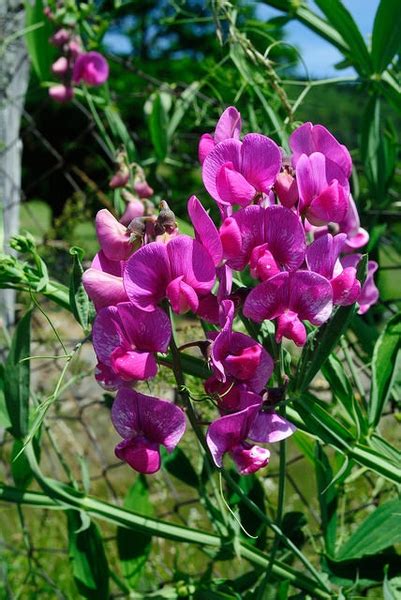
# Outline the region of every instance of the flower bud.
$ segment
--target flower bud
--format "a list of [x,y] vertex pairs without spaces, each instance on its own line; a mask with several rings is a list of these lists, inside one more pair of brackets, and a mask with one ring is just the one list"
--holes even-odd
[[49,95],[54,101],[62,103],[70,101],[73,97],[74,93],[73,88],[62,84],[58,84],[49,88]]
[[68,70],[68,65],[69,67],[68,61],[66,57],[62,56],[58,60],[54,62],[51,68],[53,73],[57,75],[61,75],[65,74]]
[[69,41],[70,37],[70,33],[67,29],[63,28],[57,31],[49,40],[51,44],[57,47],[61,47],[62,46]]

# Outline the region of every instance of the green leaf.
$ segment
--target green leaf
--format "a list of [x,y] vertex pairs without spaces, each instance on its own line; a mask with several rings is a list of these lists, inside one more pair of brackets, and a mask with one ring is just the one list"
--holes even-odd
[[89,325],[90,305],[91,306],[89,298],[82,284],[82,275],[84,271],[82,264],[84,253],[83,249],[76,246],[74,246],[69,251],[73,258],[73,264],[70,278],[69,295],[72,311],[76,319],[87,332]]
[[377,341],[374,349],[372,361],[372,383],[368,413],[369,425],[374,426],[378,424],[383,410],[389,397],[396,370],[397,360],[397,356],[401,348],[401,312],[388,322],[384,330]]
[[49,42],[49,38],[53,33],[51,24],[45,16],[43,11],[44,7],[42,0],[25,0],[26,28],[25,39],[29,54],[30,59],[36,74],[40,81],[48,80],[50,76],[50,69],[55,52],[53,47]]
[[[11,472],[16,486],[20,489],[27,489],[33,478],[33,473],[28,460],[24,452],[21,452],[24,446],[23,440],[14,439],[11,456]],[[33,443],[36,458],[39,462],[40,452],[39,436],[35,436]]]
[[171,454],[165,452],[163,458],[163,465],[169,473],[184,483],[192,487],[197,488],[199,487],[199,479],[191,463],[185,453],[177,446]]
[[149,117],[149,130],[152,143],[155,150],[156,156],[161,162],[166,158],[168,150],[168,134],[167,132],[168,122],[166,110],[160,94],[156,94],[152,103],[151,111]]
[[336,535],[337,527],[337,515],[338,495],[335,485],[330,485],[333,479],[333,472],[328,459],[321,445],[317,442],[316,447],[316,467],[315,469],[318,493],[318,498],[321,516],[321,524],[325,542],[326,550],[328,554],[333,555],[335,550]]
[[[122,527],[117,527],[117,543],[118,551],[122,572],[126,581],[131,589],[135,589],[141,577],[150,553],[152,536],[146,533],[134,532]],[[135,482],[130,489],[124,501],[125,508],[136,512],[145,516],[153,516],[153,507],[149,498],[148,485],[145,476],[139,475]]]
[[376,73],[380,73],[387,67],[401,47],[401,3],[397,0],[381,0],[375,16],[372,37],[372,56],[373,66]]
[[73,575],[79,592],[83,597],[92,600],[109,600],[109,570],[101,536],[95,523],[91,522],[89,526],[82,530],[82,523],[80,513],[75,510],[67,510],[68,536],[68,545],[69,557],[72,564]]
[[371,59],[365,42],[354,20],[349,12],[340,0],[316,0],[316,4],[322,11],[330,23],[342,37],[349,48],[349,52],[343,52],[346,56],[355,67],[358,72],[371,73]]
[[129,163],[137,159],[136,150],[134,142],[116,106],[108,104],[104,109],[104,113],[114,137],[119,140],[126,150],[127,152]]
[[400,600],[401,596],[401,578],[400,576],[389,579],[388,576],[388,565],[385,569],[385,575],[383,583],[383,600]]
[[5,386],[5,380],[4,365],[0,363],[0,428],[8,428],[12,425],[8,414],[6,403],[4,390]]
[[30,373],[30,364],[29,360],[21,360],[28,357],[30,353],[30,336],[32,309],[29,309],[19,322],[15,330],[10,351],[5,364],[5,372],[7,375],[4,382],[4,391],[7,410],[11,425],[9,429],[13,436],[20,439],[24,437],[28,431],[29,407]]
[[365,520],[340,549],[336,556],[336,560],[342,561],[360,558],[370,555],[374,555],[401,541],[401,500],[395,500],[386,503],[380,506],[376,509]]

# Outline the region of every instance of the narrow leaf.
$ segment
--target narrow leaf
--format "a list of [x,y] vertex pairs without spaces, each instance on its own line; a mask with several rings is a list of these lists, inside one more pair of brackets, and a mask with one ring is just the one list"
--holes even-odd
[[0,428],[4,428],[6,429],[11,426],[11,422],[8,413],[6,403],[4,390],[5,386],[5,378],[4,365],[0,363]]
[[4,388],[5,400],[9,419],[11,423],[10,431],[15,438],[22,438],[28,433],[29,403],[30,375],[30,360],[22,360],[30,355],[30,334],[32,309],[29,309],[19,322],[15,330],[10,351],[5,364],[5,372],[7,375],[4,382]]
[[376,73],[381,73],[389,64],[400,49],[401,43],[401,3],[397,0],[381,0],[375,16],[372,37],[372,60],[374,69]]
[[[122,527],[118,527],[117,532],[117,544],[119,557],[122,571],[126,581],[131,589],[135,589],[142,574],[150,553],[152,536],[146,533],[134,532]],[[141,474],[130,489],[124,501],[125,508],[136,512],[145,516],[153,516],[153,508],[149,498],[148,485],[145,477]]]
[[83,249],[75,246],[70,249],[70,253],[73,258],[73,264],[70,278],[69,297],[72,311],[76,319],[81,325],[85,331],[88,331],[90,310],[90,301],[86,292],[82,284],[82,275],[84,270],[82,264],[84,253]]
[[162,161],[166,158],[168,150],[168,144],[167,127],[168,125],[167,114],[163,103],[160,94],[156,94],[152,106],[149,118],[149,130],[151,139],[157,158]]
[[397,363],[396,359],[401,346],[401,312],[388,322],[384,330],[377,341],[374,349],[372,361],[372,383],[368,415],[369,424],[373,426],[377,425],[390,394]]
[[109,600],[109,570],[101,536],[95,523],[91,522],[89,527],[82,529],[82,523],[80,513],[74,510],[67,510],[68,535],[69,541],[68,547],[70,560],[72,564],[73,575],[79,592],[83,597],[92,600]]
[[30,59],[36,74],[41,82],[50,78],[50,67],[55,53],[53,48],[49,43],[49,38],[52,33],[52,27],[49,21],[45,16],[43,11],[44,7],[42,0],[25,0],[26,28],[25,39],[29,54]]

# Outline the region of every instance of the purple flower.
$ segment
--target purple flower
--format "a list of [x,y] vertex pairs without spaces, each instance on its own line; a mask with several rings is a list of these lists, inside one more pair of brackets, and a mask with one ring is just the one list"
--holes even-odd
[[53,100],[57,102],[64,103],[69,101],[73,98],[74,92],[73,88],[69,86],[62,84],[56,84],[58,85],[51,86],[48,91],[49,95]]
[[308,248],[306,254],[306,262],[310,270],[323,276],[331,282],[333,293],[333,303],[337,305],[349,305],[354,303],[357,299],[361,290],[361,286],[356,276],[356,269],[352,266],[344,268],[338,258],[346,240],[346,234],[339,234],[333,237],[331,234],[325,234],[314,241]]
[[230,139],[220,142],[207,156],[204,162],[202,172],[204,185],[209,193],[219,205],[220,209],[227,213],[227,208],[235,204],[245,207],[252,203],[258,196],[269,193],[280,170],[281,164],[281,153],[277,145],[270,139],[257,133],[246,135],[241,143],[238,139]]
[[285,169],[279,173],[276,180],[274,185],[274,189],[282,205],[288,208],[292,208],[297,202],[299,197],[297,183],[295,178]]
[[160,445],[162,445],[170,452],[175,448],[185,431],[185,416],[181,409],[170,402],[153,397],[144,395],[129,389],[120,389],[113,404],[111,414],[113,424],[116,430],[124,439],[116,446],[115,451],[117,457],[126,462],[136,471],[147,474],[152,474],[159,470],[161,462],[160,453]]
[[336,178],[331,177],[328,172],[326,158],[321,152],[315,152],[309,155],[302,154],[297,161],[296,170],[296,174],[300,200],[298,208],[300,214],[304,216],[314,225],[323,225],[330,222],[339,223],[345,219],[349,206],[349,189],[344,185],[346,181],[340,181]]
[[115,379],[114,387],[118,387],[123,382],[130,382],[149,379],[155,376],[157,372],[157,365],[154,353],[167,351],[171,336],[171,326],[168,317],[161,309],[157,309],[152,313],[143,312],[128,302],[125,302],[99,310],[93,325],[93,344],[100,365],[108,368],[103,370],[108,379],[107,387],[110,388],[113,374]]
[[[323,125],[314,125],[310,122],[306,122],[295,130],[291,135],[289,139],[289,144],[292,151],[292,160],[294,168],[303,154],[309,156],[316,152],[322,153],[325,157],[327,165],[327,175],[329,179],[338,179],[342,184],[342,180],[346,180],[350,177],[352,169],[352,162],[351,157],[346,147],[338,142],[338,141]],[[339,176],[339,169],[342,173],[343,177]]]
[[211,291],[215,281],[215,267],[212,259],[206,249],[197,241],[185,235],[180,235],[166,243],[154,242],[142,247],[127,261],[124,272],[124,285],[129,298],[134,305],[145,311],[153,311],[159,303],[166,297],[176,313],[181,314],[191,310],[195,313],[198,308],[200,299]]
[[89,297],[93,302],[97,311],[105,307],[128,301],[128,297],[124,287],[122,275],[124,262],[120,261],[109,260],[102,250],[94,258],[90,268],[83,273],[82,280],[83,285]]
[[220,324],[222,328],[218,335],[208,334],[212,340],[210,363],[216,377],[221,382],[231,381],[245,383],[251,391],[260,392],[265,386],[273,371],[273,360],[260,344],[247,335],[232,331],[234,316],[234,303],[230,300],[222,300],[220,307]]
[[292,210],[279,206],[273,206],[265,209],[258,206],[251,206],[240,210],[224,221],[220,229],[220,235],[223,247],[224,255],[227,259],[227,263],[231,268],[241,271],[250,261],[251,273],[254,277],[264,280],[276,274],[283,269],[296,270],[303,262],[306,248],[304,230],[298,216]]
[[306,320],[315,325],[320,325],[329,318],[332,310],[332,288],[330,282],[324,277],[316,273],[301,270],[291,273],[283,272],[260,284],[250,292],[245,302],[243,310],[245,316],[257,322],[267,319],[277,319],[276,342],[281,342],[283,336],[292,340],[301,347],[306,341],[306,331],[302,321]]
[[[374,274],[378,268],[378,263],[372,260],[368,262],[367,276],[356,302],[359,304],[358,314],[363,314],[367,312],[372,305],[376,304],[379,298],[379,291],[374,282]],[[356,268],[363,255],[360,254],[345,255],[341,260],[341,262],[344,268]]]
[[122,260],[126,260],[132,254],[133,246],[130,241],[130,233],[125,226],[120,223],[107,209],[101,209],[96,216],[96,233],[101,247],[106,257],[113,261]]
[[200,164],[203,164],[206,157],[217,144],[227,139],[239,139],[241,130],[241,116],[235,107],[228,107],[222,114],[218,120],[214,134],[203,134],[200,139],[198,149],[198,156]]
[[219,233],[214,223],[211,218],[195,195],[192,195],[188,201],[187,210],[195,231],[195,237],[206,249],[209,253],[215,265],[217,266],[221,263],[223,255],[223,251]]
[[74,65],[72,81],[75,83],[79,83],[82,81],[88,85],[93,86],[98,86],[103,84],[109,78],[109,66],[104,56],[97,52],[93,51],[87,53],[83,53],[78,56]]
[[354,200],[350,194],[349,201],[349,205],[347,213],[344,219],[339,224],[339,231],[347,235],[347,239],[343,251],[346,252],[351,252],[364,246],[369,242],[369,233],[360,226],[360,221],[358,212]]

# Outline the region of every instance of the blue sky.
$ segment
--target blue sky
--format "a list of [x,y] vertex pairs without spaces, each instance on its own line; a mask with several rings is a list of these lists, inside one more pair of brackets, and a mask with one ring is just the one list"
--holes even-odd
[[[349,69],[338,71],[333,66],[340,61],[342,57],[339,51],[298,22],[292,21],[286,27],[286,41],[297,47],[301,54],[308,69],[310,76],[320,78],[347,75],[354,75],[353,69]],[[368,39],[372,31],[375,13],[379,4],[379,0],[344,0],[343,4],[350,12],[354,18],[365,39]],[[272,8],[259,5],[258,14],[259,18],[268,19],[283,13]],[[310,2],[311,6],[317,10],[313,2]]]
[[[309,72],[305,73],[305,68],[300,67],[299,74],[319,78],[335,77],[355,74],[353,69],[338,71],[333,66],[342,59],[340,52],[301,24],[296,21],[292,21],[286,27],[286,41],[298,48]],[[368,39],[373,27],[374,16],[380,0],[343,0],[344,4],[353,16],[364,37]],[[129,39],[123,35],[116,32],[106,34],[105,41],[111,51],[119,53],[129,53],[132,49]],[[275,16],[284,14],[259,2],[257,12],[259,19],[267,20]],[[317,10],[313,0],[310,1],[311,6]]]

